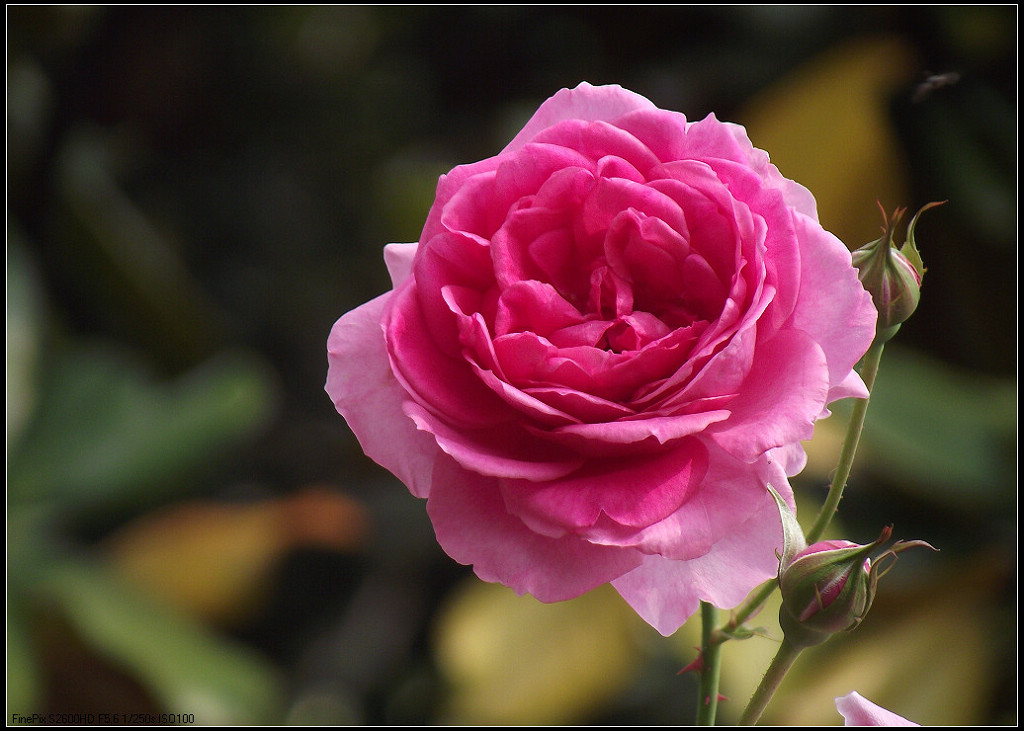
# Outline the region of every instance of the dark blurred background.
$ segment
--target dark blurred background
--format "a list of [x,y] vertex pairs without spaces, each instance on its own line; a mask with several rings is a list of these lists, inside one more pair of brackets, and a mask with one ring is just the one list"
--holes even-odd
[[[390,288],[381,255],[384,243],[417,240],[439,173],[497,153],[545,98],[580,81],[620,84],[669,109],[741,123],[786,175],[814,191],[823,224],[854,248],[879,235],[880,211],[949,200],[923,217],[916,233],[927,268],[921,307],[886,352],[861,451],[834,533],[865,544],[890,522],[897,537],[926,539],[942,551],[901,555],[862,628],[802,658],[765,720],[776,723],[840,724],[831,698],[853,690],[923,724],[1016,724],[1017,6],[413,7],[7,7],[7,702],[11,713],[154,713],[192,714],[202,724],[692,723],[696,679],[675,673],[693,658],[696,626],[661,639],[606,588],[571,602],[547,606],[480,582],[437,549],[422,503],[366,458],[324,392],[327,333],[339,315]],[[727,647],[722,720],[735,720],[777,645],[761,637]],[[824,494],[848,412],[841,405],[808,445],[810,466],[795,482],[805,517]],[[777,638],[773,607],[757,618]]]

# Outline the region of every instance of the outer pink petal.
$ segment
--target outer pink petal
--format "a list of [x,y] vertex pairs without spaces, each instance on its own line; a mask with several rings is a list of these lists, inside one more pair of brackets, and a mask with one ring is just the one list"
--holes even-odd
[[403,402],[409,397],[391,372],[380,317],[393,293],[389,292],[347,313],[334,324],[328,340],[328,374],[325,389],[359,441],[366,454],[401,479],[415,496],[425,497],[429,494],[434,461],[441,452],[431,435],[418,431],[413,421],[403,413]]
[[670,560],[656,555],[645,556],[641,566],[613,581],[613,585],[640,616],[666,637],[672,634],[698,609],[701,600],[722,608],[732,608],[739,604],[753,588],[777,574],[778,562],[775,552],[781,544],[781,527],[778,510],[773,499],[766,490],[755,513],[741,526],[731,532],[702,557],[687,561]]
[[807,459],[807,455],[802,444],[798,442],[796,442],[771,450],[767,454],[769,460],[779,466],[789,478],[800,473],[806,465]]
[[837,386],[846,381],[853,367],[866,351],[873,340],[877,316],[871,297],[860,284],[848,250],[837,238],[808,217],[796,213],[794,223],[801,246],[800,259],[802,273],[799,296],[789,324],[793,327],[807,333],[822,347],[828,362],[830,386]]
[[650,524],[631,534],[618,530],[607,530],[603,535],[594,530],[587,536],[595,542],[611,545],[632,545],[643,552],[674,560],[693,560],[706,555],[722,537],[739,530],[752,514],[761,508],[766,485],[771,484],[795,511],[795,505],[785,471],[784,453],[774,450],[754,464],[743,463],[712,444],[708,446],[709,463],[706,476],[697,492],[671,515],[657,523]]
[[529,593],[541,601],[554,602],[576,597],[633,569],[640,563],[640,554],[630,549],[597,546],[572,536],[553,538],[543,536],[529,529],[517,518],[508,513],[497,486],[497,480],[466,471],[450,458],[443,457],[437,461],[434,476],[434,487],[427,504],[438,542],[450,557],[460,563],[473,565],[475,572],[482,580],[504,584],[520,594]]
[[849,374],[841,381],[830,388],[828,398],[828,403],[845,398],[866,398],[869,394],[866,386],[860,376],[856,371],[851,370]]
[[836,708],[844,718],[846,726],[919,726],[919,725],[885,709],[864,698],[855,690],[844,696],[835,698]]
[[707,450],[698,439],[689,439],[662,454],[611,460],[594,460],[572,475],[551,482],[537,483],[520,480],[503,480],[501,489],[507,507],[535,529],[550,535],[558,535],[567,530],[585,535],[587,528],[594,525],[603,514],[620,525],[640,528],[665,518],[673,512],[699,488],[707,467]]
[[576,119],[587,121],[613,121],[637,109],[656,109],[655,105],[645,97],[615,85],[593,86],[585,81],[573,89],[562,89],[543,103],[523,128],[502,152],[511,152],[521,148],[541,132],[563,120]]
[[751,369],[740,390],[740,395],[727,405],[733,412],[732,418],[708,428],[714,440],[727,451],[740,459],[752,460],[770,449],[809,439],[813,434],[813,423],[823,409],[828,392],[827,366],[821,349],[807,334],[794,330],[779,332],[766,343],[758,343]]
[[411,274],[415,255],[419,247],[419,243],[406,243],[402,244],[395,243],[384,246],[384,252],[385,263],[392,280],[393,288],[398,288]]

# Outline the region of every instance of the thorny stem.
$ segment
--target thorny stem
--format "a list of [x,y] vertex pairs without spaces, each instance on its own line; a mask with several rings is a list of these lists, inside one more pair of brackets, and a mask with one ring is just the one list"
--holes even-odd
[[717,712],[721,666],[721,640],[716,640],[717,609],[711,603],[701,602],[702,629],[701,662],[697,718],[697,726],[714,726]]

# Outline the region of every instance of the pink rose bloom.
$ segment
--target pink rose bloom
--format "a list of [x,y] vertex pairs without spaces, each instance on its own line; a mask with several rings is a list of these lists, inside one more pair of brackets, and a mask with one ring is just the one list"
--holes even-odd
[[548,602],[569,599],[609,581],[643,618],[665,635],[673,633],[703,601],[730,608],[776,572],[783,531],[768,482],[792,504],[788,480],[806,461],[801,445],[833,399],[867,394],[853,367],[871,343],[877,315],[843,244],[818,224],[814,199],[806,189],[787,179],[747,139],[744,128],[709,117],[694,123],[620,87],[583,84],[548,99],[501,154],[443,175],[418,244],[390,245],[384,251],[394,289],[340,318],[330,334],[327,391],[370,457],[399,477],[415,495],[424,498],[441,547],[456,561],[472,565],[478,576]]
[[847,695],[835,699],[836,708],[844,718],[846,726],[919,726],[919,724],[910,721],[875,704],[853,691]]

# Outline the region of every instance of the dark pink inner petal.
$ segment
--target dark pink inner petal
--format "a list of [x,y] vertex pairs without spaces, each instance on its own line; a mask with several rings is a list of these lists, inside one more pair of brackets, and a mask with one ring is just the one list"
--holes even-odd
[[556,331],[577,325],[583,321],[583,317],[577,309],[567,302],[550,284],[533,280],[515,282],[503,290],[498,297],[497,306],[493,328],[496,334],[523,332],[532,332],[545,337]]
[[613,422],[580,423],[560,425],[543,431],[533,428],[528,429],[550,442],[561,445],[572,452],[599,458],[618,456],[654,455],[663,451],[663,447],[693,435],[699,434],[711,425],[728,419],[731,412],[726,409],[707,408],[692,414],[651,415],[646,413],[622,418]]
[[600,264],[591,271],[589,293],[587,300],[588,311],[595,314],[598,318],[606,320],[613,320],[626,315],[633,311],[633,295],[631,283],[619,276],[606,265]]
[[627,161],[614,155],[608,155],[597,161],[596,169],[596,173],[599,178],[620,178],[630,180],[634,182],[641,183],[645,182],[645,176]]
[[611,155],[620,158],[645,176],[648,170],[660,162],[645,144],[628,132],[619,127],[603,121],[589,122],[578,120],[567,120],[551,127],[537,136],[534,142],[546,142],[570,148],[581,153],[595,163],[602,158]]
[[563,387],[538,387],[523,388],[524,392],[557,409],[564,413],[577,415],[577,423],[596,423],[611,422],[623,417],[635,416],[636,412],[628,407],[618,403],[601,398],[595,395]]
[[495,173],[494,188],[499,198],[487,200],[487,207],[495,211],[506,211],[516,200],[537,194],[553,182],[573,177],[572,171],[579,169],[591,170],[594,162],[579,151],[561,145],[538,143],[530,143],[517,155],[503,157]]
[[456,357],[460,350],[457,328],[452,318],[450,306],[445,302],[442,290],[445,285],[459,285],[478,292],[487,291],[493,284],[494,275],[487,246],[463,235],[447,233],[436,236],[425,246],[420,247],[413,265],[415,280],[424,284],[414,287],[424,326],[437,348],[449,356]]
[[616,126],[626,130],[636,137],[643,140],[646,146],[661,160],[679,160],[694,157],[687,148],[687,132],[688,124],[684,115],[680,113],[654,109],[634,111],[616,120]]
[[407,401],[402,408],[420,430],[430,432],[440,448],[468,470],[484,475],[534,481],[556,480],[572,473],[583,464],[582,457],[540,440],[514,424],[508,423],[473,430],[454,428],[415,403]]
[[417,297],[415,280],[407,280],[406,285],[396,290],[385,311],[382,323],[385,329],[388,352],[394,374],[417,402],[449,423],[472,428],[478,428],[514,420],[515,412],[475,377],[469,365],[461,355],[453,357],[438,348],[425,319]]
[[616,218],[627,211],[633,210],[647,217],[658,218],[675,230],[685,234],[687,227],[686,217],[677,200],[649,184],[640,184],[625,179],[611,178],[600,178],[586,198],[582,214],[582,223],[585,233],[592,235],[597,234],[603,235],[609,229]]
[[596,524],[602,514],[622,525],[643,526],[658,522],[674,512],[691,496],[704,477],[708,463],[707,451],[698,439],[689,439],[658,455],[608,460],[590,460],[583,468],[558,482],[540,483],[508,479],[499,481],[508,509],[529,525],[550,535],[557,531],[580,532]]

